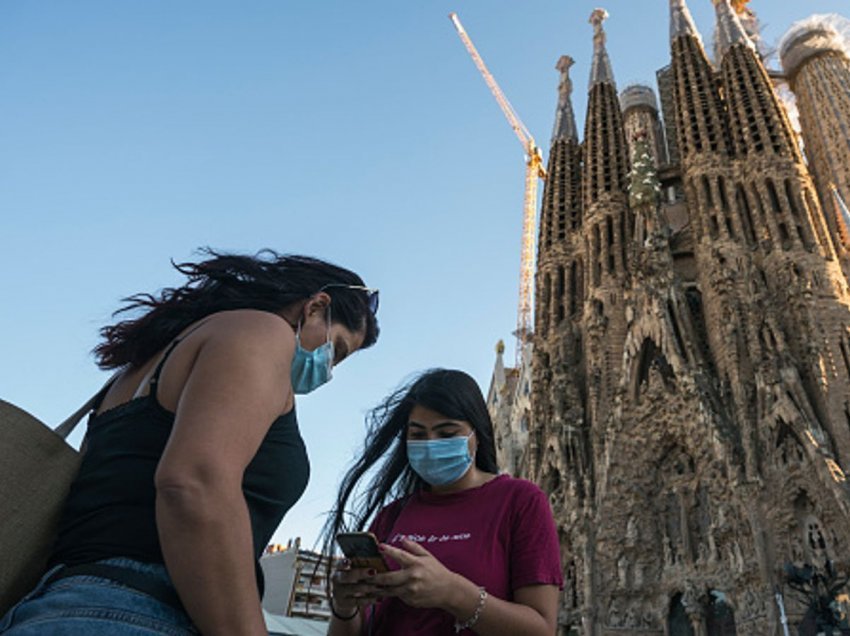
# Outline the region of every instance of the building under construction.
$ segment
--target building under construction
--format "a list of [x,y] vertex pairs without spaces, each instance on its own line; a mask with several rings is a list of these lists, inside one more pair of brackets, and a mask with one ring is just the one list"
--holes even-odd
[[[562,634],[611,635],[784,634],[820,617],[804,594],[814,583],[834,581],[850,569],[850,299],[847,272],[849,234],[841,202],[850,200],[850,61],[843,41],[827,24],[814,20],[791,31],[780,48],[783,71],[767,71],[756,43],[755,21],[743,3],[714,0],[717,18],[714,62],[710,61],[684,0],[670,0],[670,65],[657,72],[658,89],[633,85],[619,93],[606,48],[603,10],[592,13],[593,58],[583,139],[579,136],[571,103],[571,58],[560,58],[557,115],[549,152],[537,247],[534,334],[517,368],[505,369],[500,348],[489,397],[503,467],[538,482],[549,494],[560,532],[566,581],[560,616]],[[776,87],[779,81],[792,89],[798,106],[804,153]],[[796,568],[804,573],[792,591],[788,575]],[[828,611],[842,611],[841,592]]]

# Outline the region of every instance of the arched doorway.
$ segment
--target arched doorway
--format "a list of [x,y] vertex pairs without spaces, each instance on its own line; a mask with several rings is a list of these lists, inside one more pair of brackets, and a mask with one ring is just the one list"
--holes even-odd
[[709,602],[706,613],[706,622],[707,634],[711,636],[737,636],[733,609],[729,604],[726,595],[722,592],[715,590],[711,590],[709,596]]
[[682,602],[682,594],[678,593],[671,599],[670,609],[668,615],[668,636],[695,636],[694,632]]

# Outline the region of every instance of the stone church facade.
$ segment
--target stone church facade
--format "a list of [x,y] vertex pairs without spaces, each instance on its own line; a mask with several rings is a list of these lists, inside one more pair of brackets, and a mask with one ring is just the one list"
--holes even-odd
[[500,350],[489,398],[503,467],[538,482],[549,494],[559,528],[566,581],[559,620],[563,635],[783,634],[783,619],[794,634],[807,608],[789,589],[782,570],[787,563],[850,570],[850,295],[846,276],[848,229],[838,201],[848,185],[848,160],[830,161],[831,146],[850,149],[850,61],[823,26],[789,40],[782,53],[790,88],[809,87],[800,102],[807,161],[769,74],[747,29],[728,0],[714,0],[717,14],[716,60],[711,63],[684,0],[670,0],[671,63],[659,72],[660,101],[649,87],[629,87],[619,95],[606,48],[602,9],[592,15],[594,54],[583,140],[579,139],[571,103],[570,57],[561,57],[558,105],[541,213],[536,280],[535,331],[519,369],[504,369]]

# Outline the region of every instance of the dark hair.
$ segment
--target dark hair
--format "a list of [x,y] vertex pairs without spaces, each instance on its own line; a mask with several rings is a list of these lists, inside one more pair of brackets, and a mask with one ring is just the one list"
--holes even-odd
[[[478,443],[475,464],[482,471],[498,473],[492,422],[479,386],[471,376],[459,370],[434,369],[425,372],[395,391],[367,415],[368,428],[363,453],[343,478],[334,508],[330,513],[322,532],[324,553],[333,553],[333,542],[337,533],[344,531],[361,531],[377,511],[392,500],[405,498],[426,485],[408,464],[405,440],[409,415],[414,405],[420,405],[449,418],[468,422],[474,430]],[[384,458],[383,462],[377,469],[369,484],[357,498],[351,522],[346,519],[346,508],[361,478]]]
[[[139,310],[147,310],[140,316],[115,323],[100,329],[103,341],[93,349],[98,365],[105,369],[140,366],[164,347],[189,325],[209,315],[221,311],[246,308],[278,312],[293,303],[308,299],[327,285],[364,285],[362,279],[351,271],[312,257],[293,255],[281,255],[270,249],[263,249],[255,255],[226,254],[206,248],[201,250],[209,259],[172,265],[189,279],[182,287],[164,289],[156,295],[145,293],[122,299],[128,303],[112,315]],[[354,332],[364,332],[363,348],[371,346],[377,339],[379,330],[376,319],[370,310],[367,291],[342,287],[331,287],[324,291],[330,296],[332,320]]]

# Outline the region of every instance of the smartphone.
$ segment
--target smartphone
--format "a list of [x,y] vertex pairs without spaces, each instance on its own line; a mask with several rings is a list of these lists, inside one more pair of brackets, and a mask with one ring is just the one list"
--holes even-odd
[[389,569],[379,549],[377,539],[372,532],[353,532],[351,533],[341,533],[337,535],[336,540],[343,552],[350,562],[353,568],[362,568],[373,569],[379,572],[385,572]]

